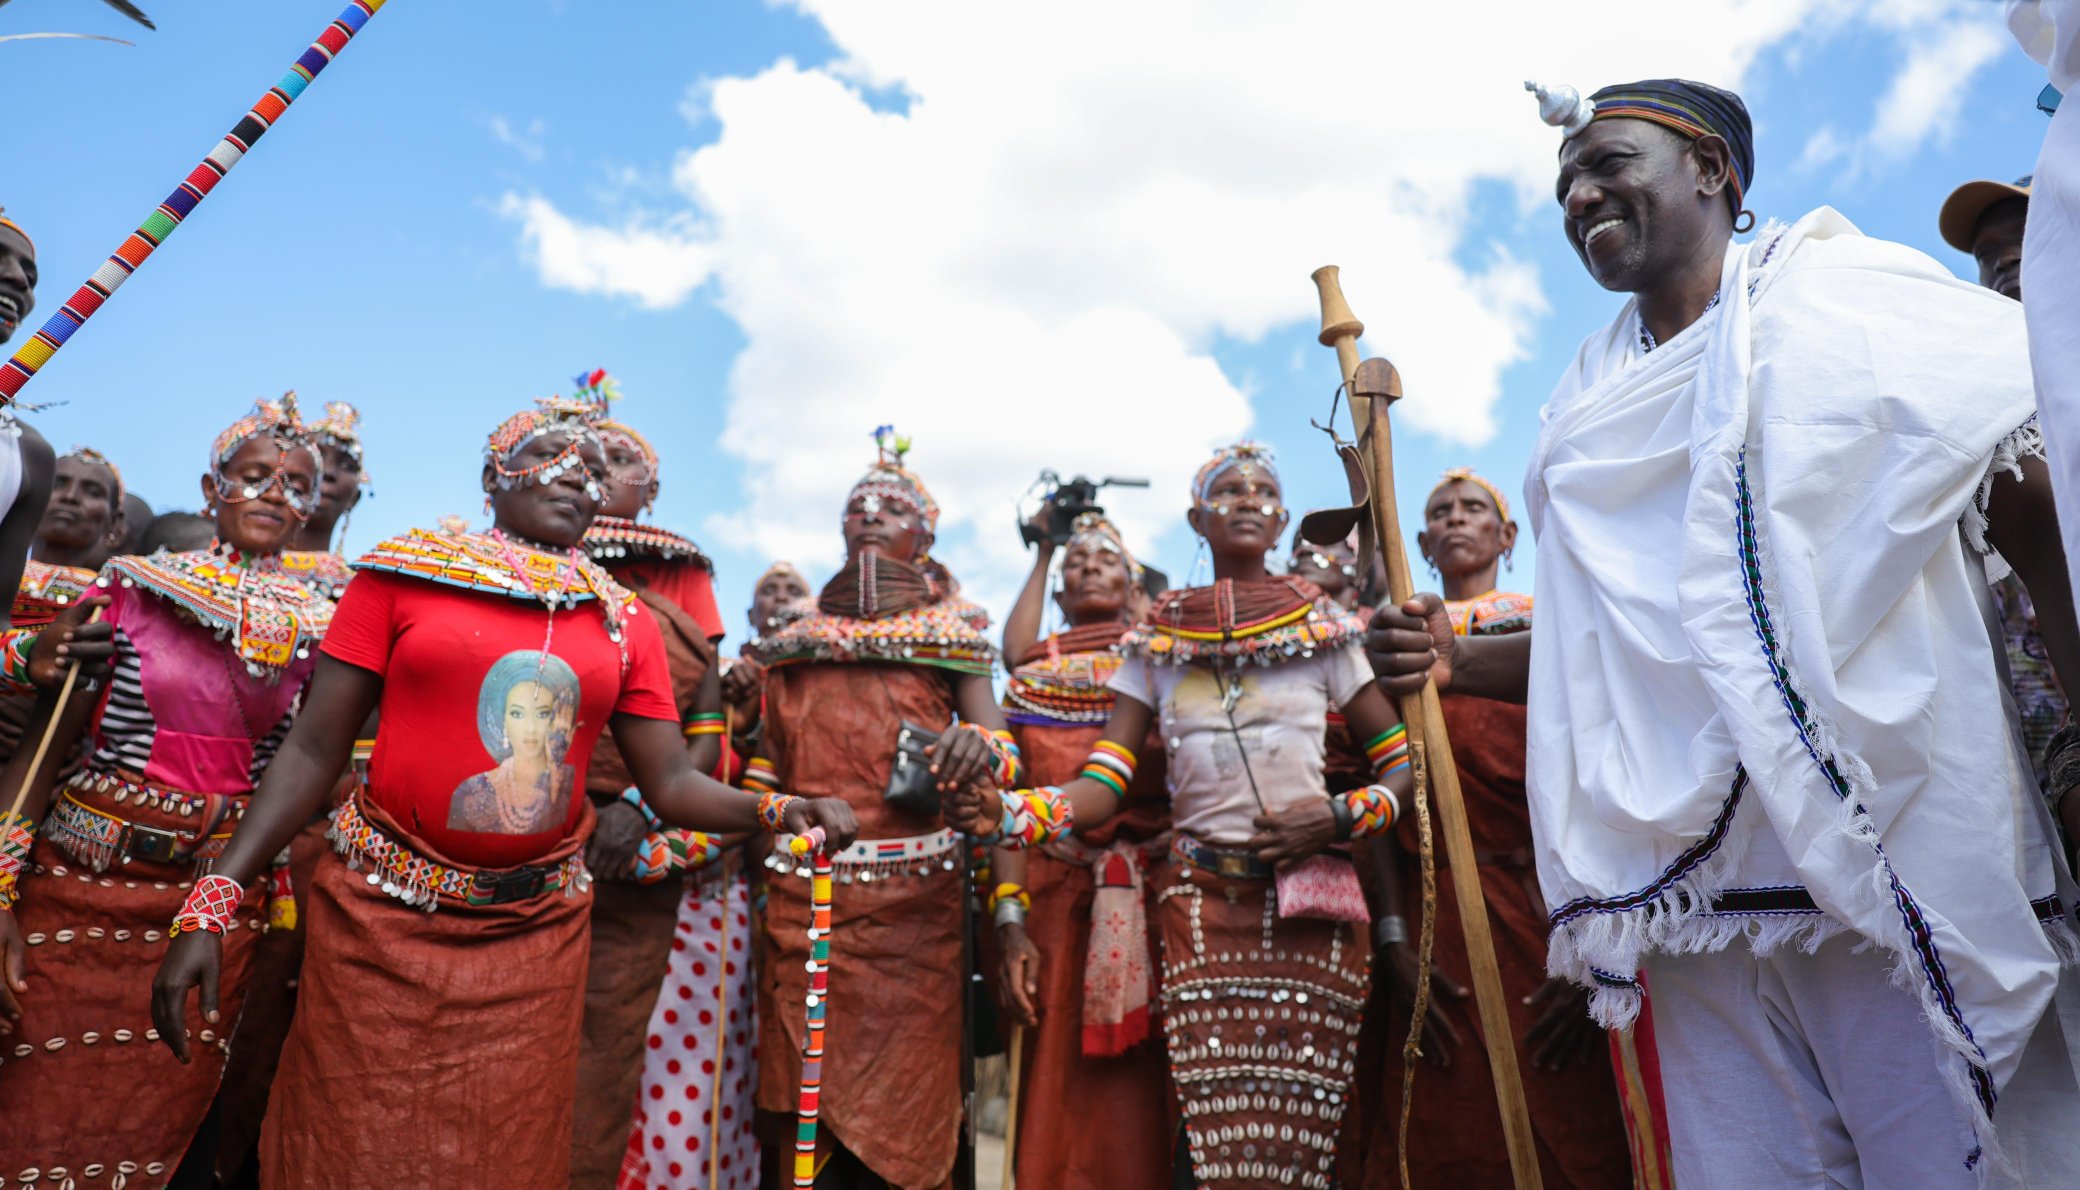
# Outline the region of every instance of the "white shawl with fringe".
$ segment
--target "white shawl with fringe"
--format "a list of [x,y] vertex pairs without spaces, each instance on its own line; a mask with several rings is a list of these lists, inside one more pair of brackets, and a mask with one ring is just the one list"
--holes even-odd
[[[1919,252],[1866,236],[1825,207],[1728,251],[1718,306],[1668,343],[1642,355],[1634,305],[1586,343],[1547,406],[1525,486],[1539,553],[1529,697],[1529,790],[1541,882],[1554,917],[1550,969],[1592,988],[1592,1011],[1607,1027],[1629,1023],[1640,1007],[1635,974],[1642,954],[1818,943],[1846,928],[1892,952],[1897,981],[1919,994],[1935,1033],[1958,1058],[1945,1073],[1990,1141],[1990,1111],[2057,985],[2060,952],[2031,904],[2070,889],[2011,724],[1982,607],[1983,503],[1989,475],[2035,445],[2031,380],[2020,306],[1955,278]],[[1713,912],[1719,893],[1804,888],[1823,913],[1776,917]]]

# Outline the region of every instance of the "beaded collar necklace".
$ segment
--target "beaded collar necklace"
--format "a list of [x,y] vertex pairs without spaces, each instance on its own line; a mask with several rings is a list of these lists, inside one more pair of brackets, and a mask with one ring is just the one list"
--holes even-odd
[[653,525],[639,523],[630,519],[601,515],[596,517],[581,542],[585,550],[595,561],[607,562],[653,557],[668,561],[686,560],[705,569],[713,569],[710,560],[691,539]]
[[[1638,331],[1640,348],[1643,354],[1651,352],[1659,346],[1659,342],[1645,324],[1643,315],[1635,314],[1639,322]],[[1721,295],[1715,292],[1700,315],[1708,313],[1718,305]]]
[[115,558],[95,581],[98,587],[142,588],[176,605],[224,640],[236,639],[237,653],[251,676],[276,682],[292,663],[309,657],[312,646],[322,639],[333,615],[334,602],[286,573],[277,554],[253,556],[221,543],[208,550]]

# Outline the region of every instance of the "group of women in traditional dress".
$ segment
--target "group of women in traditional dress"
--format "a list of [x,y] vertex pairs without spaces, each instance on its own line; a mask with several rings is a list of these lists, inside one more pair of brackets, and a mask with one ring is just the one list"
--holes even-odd
[[[1247,442],[1219,451],[1195,476],[1186,517],[1212,563],[1210,583],[1155,595],[1120,530],[1096,512],[1042,545],[998,645],[934,549],[940,508],[892,430],[841,510],[844,565],[818,592],[786,562],[758,578],[746,646],[726,660],[711,563],[692,541],[647,520],[662,484],[660,452],[613,409],[614,381],[597,371],[500,424],[483,453],[488,529],[413,530],[346,562],[332,543],[369,483],[354,409],[335,403],[306,423],[294,395],[259,405],[216,438],[201,485],[217,541],[202,551],[124,556],[121,473],[86,448],[56,460],[52,500],[0,646],[1,793],[23,799],[0,828],[0,1178],[25,1186],[480,1184],[649,1188],[770,1186],[794,1132],[818,942],[828,947],[830,1046],[815,1071],[817,1185],[935,1187],[959,1181],[977,1013],[969,972],[994,988],[1019,1059],[1017,1176],[1029,1186],[1385,1185],[1393,1182],[1400,1032],[1416,967],[1403,907],[1417,897],[1400,822],[1410,789],[1406,734],[1363,653],[1364,598],[1378,587],[1354,546],[1298,543],[1281,574],[1270,564],[1291,522],[1271,453]],[[1615,1186],[1631,1180],[1618,1099],[1573,996],[1542,983],[1542,919],[1524,848],[1521,714],[1448,697],[1489,897],[1525,1035],[1549,1182]],[[1500,492],[1466,471],[1438,486],[1422,539],[1465,633],[1528,627],[1530,600],[1493,589],[1516,531]],[[1502,1169],[1484,1064],[1460,1060],[1418,1102],[1412,1163],[1435,1174]],[[1471,1023],[1452,1001],[1464,956],[1442,946],[1428,1044],[1442,1065]],[[819,836],[835,880],[829,931],[813,935],[809,841]]]

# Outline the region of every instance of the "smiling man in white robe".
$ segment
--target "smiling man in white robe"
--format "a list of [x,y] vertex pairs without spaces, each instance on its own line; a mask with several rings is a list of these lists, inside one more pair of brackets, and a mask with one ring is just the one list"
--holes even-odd
[[1524,492],[1539,549],[1537,629],[1514,637],[1454,638],[1432,598],[1380,614],[1372,638],[1375,665],[1392,690],[1432,673],[1455,690],[1528,701],[1530,797],[1543,892],[1552,909],[1551,970],[1592,988],[1591,1012],[1608,1027],[1628,1023],[1651,1001],[1680,1186],[2080,1186],[2080,988],[2061,960],[2073,954],[2073,885],[1999,684],[1983,559],[1997,549],[2031,589],[2056,668],[2080,680],[2080,647],[2035,416],[2021,309],[1902,246],[1868,238],[1828,208],[1737,243],[1754,166],[1749,116],[1737,95],[1672,78],[1577,94],[1539,87],[1542,115],[1565,131],[1556,192],[1567,238],[1599,285],[1631,296],[1607,329],[1588,337],[1545,409]]

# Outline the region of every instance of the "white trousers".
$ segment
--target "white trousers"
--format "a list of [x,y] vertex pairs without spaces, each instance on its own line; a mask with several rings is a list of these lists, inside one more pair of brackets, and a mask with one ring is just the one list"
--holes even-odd
[[2068,1040],[2080,1037],[2080,983],[2068,972],[1993,1116],[2010,1169],[1966,1167],[1976,1142],[1967,1116],[1942,1073],[1946,1057],[1923,1020],[1918,1000],[1888,981],[1890,957],[1874,946],[1854,954],[1859,939],[1842,934],[1808,956],[1794,947],[1762,959],[1738,945],[1718,953],[1651,956],[1645,963],[1677,1183],[1684,1190],[1759,1190],[1766,1187],[1933,1190],[1946,1187],[2080,1187],[2080,1084]]

